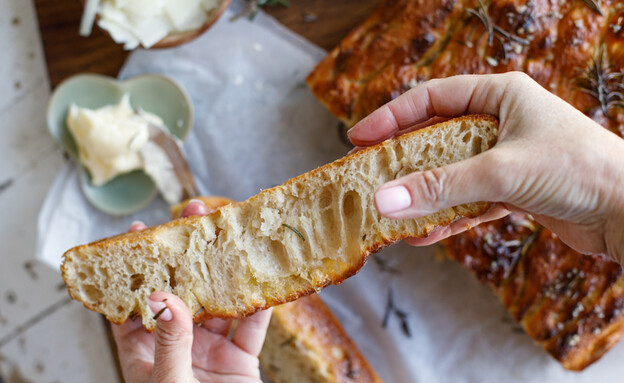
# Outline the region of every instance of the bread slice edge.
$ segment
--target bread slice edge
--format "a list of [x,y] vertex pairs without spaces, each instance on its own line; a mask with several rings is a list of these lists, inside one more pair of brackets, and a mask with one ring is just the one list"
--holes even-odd
[[486,202],[466,204],[413,220],[390,220],[379,215],[372,204],[372,194],[383,183],[418,170],[424,170],[468,158],[492,147],[496,141],[499,122],[492,116],[475,115],[457,118],[386,141],[294,178],[281,185],[264,191],[246,201],[224,206],[208,216],[182,218],[138,232],[123,234],[71,249],[65,253],[61,270],[70,295],[90,309],[102,313],[115,324],[141,314],[145,328],[153,330],[155,322],[146,302],[150,293],[157,290],[172,292],[183,299],[198,322],[212,317],[237,318],[315,292],[330,284],[338,284],[359,271],[370,254],[405,237],[424,237],[437,227],[446,225],[462,217],[475,217],[487,211],[491,204]]

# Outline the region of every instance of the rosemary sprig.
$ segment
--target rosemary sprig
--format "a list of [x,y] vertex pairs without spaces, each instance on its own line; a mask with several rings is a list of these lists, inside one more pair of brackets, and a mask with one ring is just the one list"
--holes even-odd
[[302,241],[305,241],[305,239],[303,235],[294,227],[285,223],[284,222],[281,226],[285,227],[291,230],[298,236],[299,236]]
[[567,288],[567,295],[568,295],[570,299],[576,299],[584,284],[587,278],[582,274],[580,273],[576,273],[570,282],[568,283]]
[[255,0],[255,2],[259,7],[268,6],[275,6],[280,5],[285,7],[289,7],[291,3],[287,0]]
[[610,111],[614,108],[624,108],[624,86],[623,82],[624,76],[624,72],[615,70],[615,66],[609,64],[606,52],[601,48],[597,55],[593,56],[585,69],[581,70],[581,74],[572,80],[572,84],[576,87],[574,89],[592,96],[599,102],[599,106],[602,112],[607,118],[611,118]]
[[515,271],[519,264],[521,259],[525,257],[535,244],[535,241],[541,232],[541,228],[535,230],[523,241],[515,252],[511,254],[512,258],[511,262],[509,266],[505,272],[502,279],[506,282],[514,275]]
[[[345,65],[348,59],[352,53],[352,48],[344,48],[342,40],[338,47],[338,53],[335,61],[334,68],[335,73],[340,73],[345,71]],[[350,103],[347,107],[347,115],[350,120],[352,116],[353,106],[354,99],[352,99]]]
[[389,319],[394,307],[393,297],[393,293],[392,288],[389,288],[384,317],[382,323],[382,328],[386,328],[389,322]]
[[411,337],[411,333],[409,325],[408,316],[406,312],[401,310],[396,307],[394,301],[392,288],[389,288],[388,292],[388,296],[386,305],[386,309],[383,320],[382,324],[382,328],[386,328],[389,322],[390,316],[394,313],[399,319],[401,323],[401,328],[403,332],[407,337]]
[[372,258],[378,267],[381,272],[386,272],[390,274],[396,275],[400,274],[399,270],[389,265],[389,263],[387,259],[382,259],[378,252],[377,254],[373,254]]
[[[168,308],[165,304],[165,307],[164,307],[160,310],[153,316],[153,320],[157,320]],[[168,300],[166,299],[165,299],[161,302],[165,302]]]
[[351,355],[352,354],[347,353],[347,371],[346,375],[348,378],[353,379],[357,378],[360,373],[361,369],[354,369],[353,359]]
[[486,10],[485,9],[483,4],[479,1],[476,9],[472,8],[466,9],[466,12],[475,17],[480,21],[481,21],[488,34],[488,46],[492,44],[494,36],[494,31],[493,24]]
[[169,308],[165,306],[165,307],[162,308],[159,312],[154,315],[153,319],[156,320]]
[[285,342],[280,343],[280,347],[284,347],[292,343],[296,340],[296,338],[295,336],[291,336],[291,337],[284,341]]
[[601,9],[601,0],[582,0],[591,10],[597,13],[602,16],[604,16]]
[[[508,48],[504,41],[514,42],[521,45],[529,45],[529,40],[520,37],[512,33],[506,31],[494,24],[490,16],[489,16],[487,7],[479,0],[478,5],[474,8],[469,8],[465,10],[473,18],[479,20],[483,25],[488,35],[487,45],[491,48],[495,40],[499,43],[502,48],[503,54],[503,60],[506,62],[508,58]],[[473,28],[469,34],[469,40],[474,30]]]
[[266,7],[280,6],[289,7],[291,3],[287,0],[248,0],[248,4],[246,8],[242,13],[237,15],[232,18],[232,21],[237,19],[241,17],[248,17],[249,20],[253,21],[261,8]]

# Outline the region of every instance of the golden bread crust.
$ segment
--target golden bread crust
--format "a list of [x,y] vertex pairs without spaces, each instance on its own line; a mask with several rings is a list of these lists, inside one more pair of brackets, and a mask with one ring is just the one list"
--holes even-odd
[[[289,303],[275,307],[269,328],[269,334],[276,334],[274,339],[268,338],[265,347],[260,355],[261,366],[274,383],[285,383],[281,369],[288,368],[284,365],[292,363],[293,369],[299,364],[308,364],[310,369],[314,369],[314,374],[325,375],[321,378],[323,382],[342,383],[357,381],[364,383],[374,382],[381,383],[380,379],[330,310],[316,294],[312,294]],[[288,355],[296,355],[297,360],[286,359]],[[315,382],[313,377],[301,376],[301,379],[308,379]],[[324,370],[327,374],[319,373]]]

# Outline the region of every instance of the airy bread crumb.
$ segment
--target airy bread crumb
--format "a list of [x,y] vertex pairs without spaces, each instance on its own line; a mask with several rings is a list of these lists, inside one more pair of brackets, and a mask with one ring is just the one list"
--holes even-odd
[[383,183],[413,172],[435,168],[471,157],[492,147],[496,142],[498,122],[494,117],[479,115],[454,119],[386,141],[299,176],[242,202],[224,206],[207,216],[183,218],[138,232],[128,233],[71,249],[65,253],[62,274],[72,297],[83,302],[86,307],[103,314],[113,323],[121,323],[131,316],[141,315],[145,327],[150,331],[155,325],[152,313],[146,303],[148,296],[155,291],[173,292],[183,300],[199,321],[210,317],[237,318],[317,291],[330,284],[337,284],[360,270],[369,254],[406,237],[424,237],[438,226],[448,224],[460,217],[474,217],[486,211],[491,204],[483,202],[466,204],[417,219],[393,220],[380,216],[373,205],[373,194]]

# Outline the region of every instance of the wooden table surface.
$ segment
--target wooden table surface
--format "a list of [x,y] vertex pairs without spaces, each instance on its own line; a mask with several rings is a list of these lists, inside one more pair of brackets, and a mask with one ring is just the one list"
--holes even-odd
[[[120,45],[115,44],[105,32],[95,27],[91,36],[85,38],[78,35],[78,31],[82,12],[82,4],[80,0],[35,0],[36,8],[49,76],[50,83],[53,89],[59,82],[72,75],[83,72],[98,73],[116,77],[128,54]],[[287,27],[323,48],[330,49],[337,45],[342,38],[370,14],[381,0],[290,0],[290,7],[280,6],[270,7],[265,10],[276,18]]]

